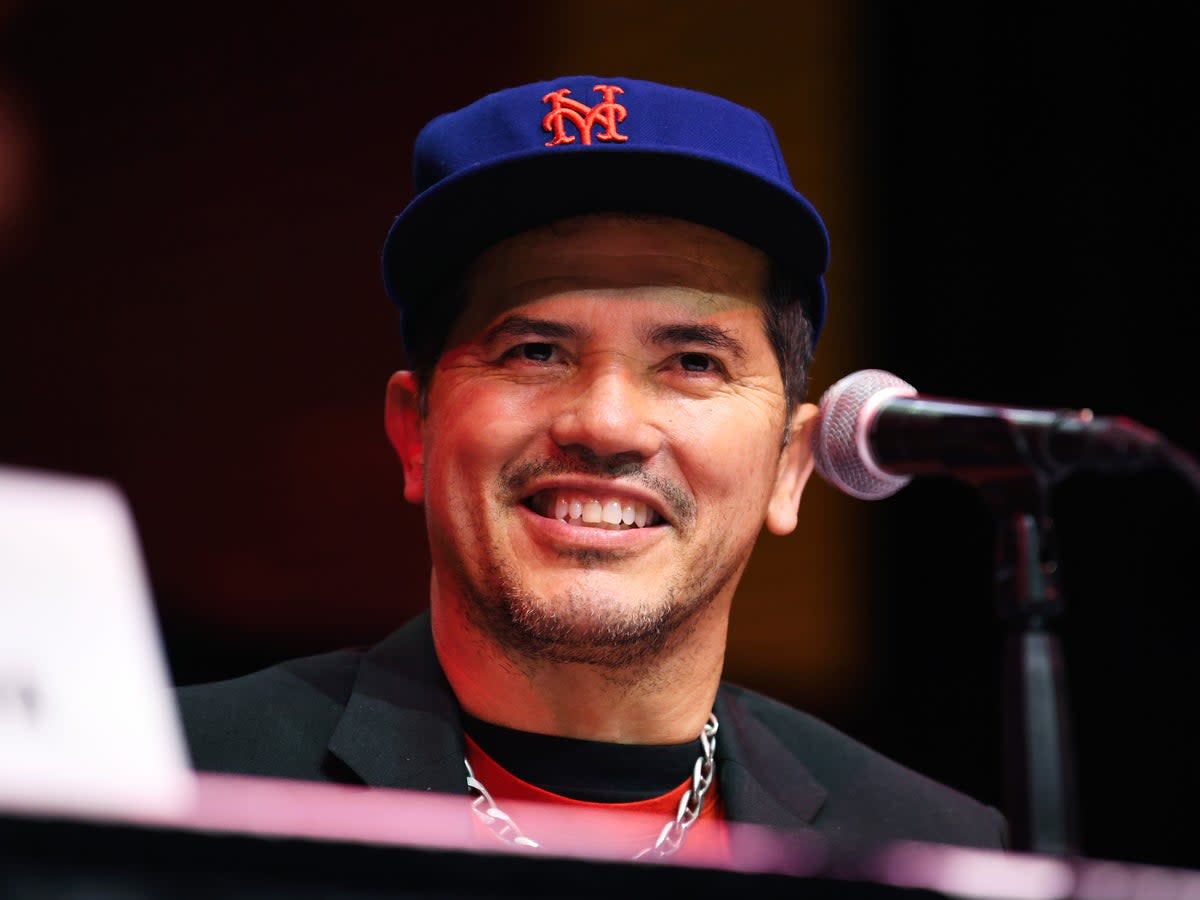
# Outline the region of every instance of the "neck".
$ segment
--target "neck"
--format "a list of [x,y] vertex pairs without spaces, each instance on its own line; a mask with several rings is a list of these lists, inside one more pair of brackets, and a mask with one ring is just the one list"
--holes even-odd
[[431,593],[433,637],[439,660],[462,708],[478,719],[518,730],[577,739],[632,744],[672,744],[693,740],[699,735],[712,710],[723,664],[728,617],[728,602],[715,602],[680,627],[680,634],[649,657],[619,668],[588,663],[562,662],[533,658],[502,645],[470,619],[459,596],[440,588],[435,573]]

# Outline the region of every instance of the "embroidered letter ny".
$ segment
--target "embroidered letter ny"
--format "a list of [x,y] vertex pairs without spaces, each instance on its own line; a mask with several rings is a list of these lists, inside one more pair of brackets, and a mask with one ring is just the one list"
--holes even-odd
[[546,143],[547,147],[575,142],[576,137],[566,132],[564,121],[570,121],[577,127],[583,146],[592,144],[592,127],[598,124],[604,129],[596,134],[597,140],[625,142],[629,137],[617,132],[617,125],[626,119],[627,109],[615,100],[615,95],[624,92],[618,85],[594,85],[593,90],[602,94],[603,99],[591,108],[567,96],[572,92],[566,87],[544,95],[543,102],[551,103],[551,110],[544,116],[542,128],[553,135],[553,139]]

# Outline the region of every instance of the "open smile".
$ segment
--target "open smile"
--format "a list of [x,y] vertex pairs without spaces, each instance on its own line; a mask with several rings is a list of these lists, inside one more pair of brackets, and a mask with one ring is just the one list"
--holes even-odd
[[559,520],[571,525],[612,530],[624,530],[657,526],[663,523],[663,517],[648,503],[630,498],[613,495],[597,495],[569,489],[551,489],[538,492],[522,500],[523,505],[544,518]]

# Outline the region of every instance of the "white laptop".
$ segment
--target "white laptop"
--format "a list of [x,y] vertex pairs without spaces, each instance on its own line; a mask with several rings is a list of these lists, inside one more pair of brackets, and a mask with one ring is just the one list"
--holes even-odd
[[36,470],[0,466],[0,810],[129,818],[172,817],[191,803],[194,779],[170,687],[170,677],[133,518],[121,490],[106,481]]

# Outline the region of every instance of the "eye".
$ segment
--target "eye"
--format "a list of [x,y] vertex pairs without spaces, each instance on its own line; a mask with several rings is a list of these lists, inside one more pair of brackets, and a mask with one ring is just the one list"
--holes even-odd
[[719,371],[719,365],[715,359],[707,354],[696,352],[685,352],[678,356],[680,367],[685,371],[698,373],[715,372]]
[[507,350],[503,355],[503,359],[507,361],[541,363],[554,363],[560,354],[558,347],[554,344],[545,342],[530,342],[516,345]]
[[555,348],[552,344],[546,343],[526,343],[514,349],[524,358],[532,361],[547,362],[553,357]]

